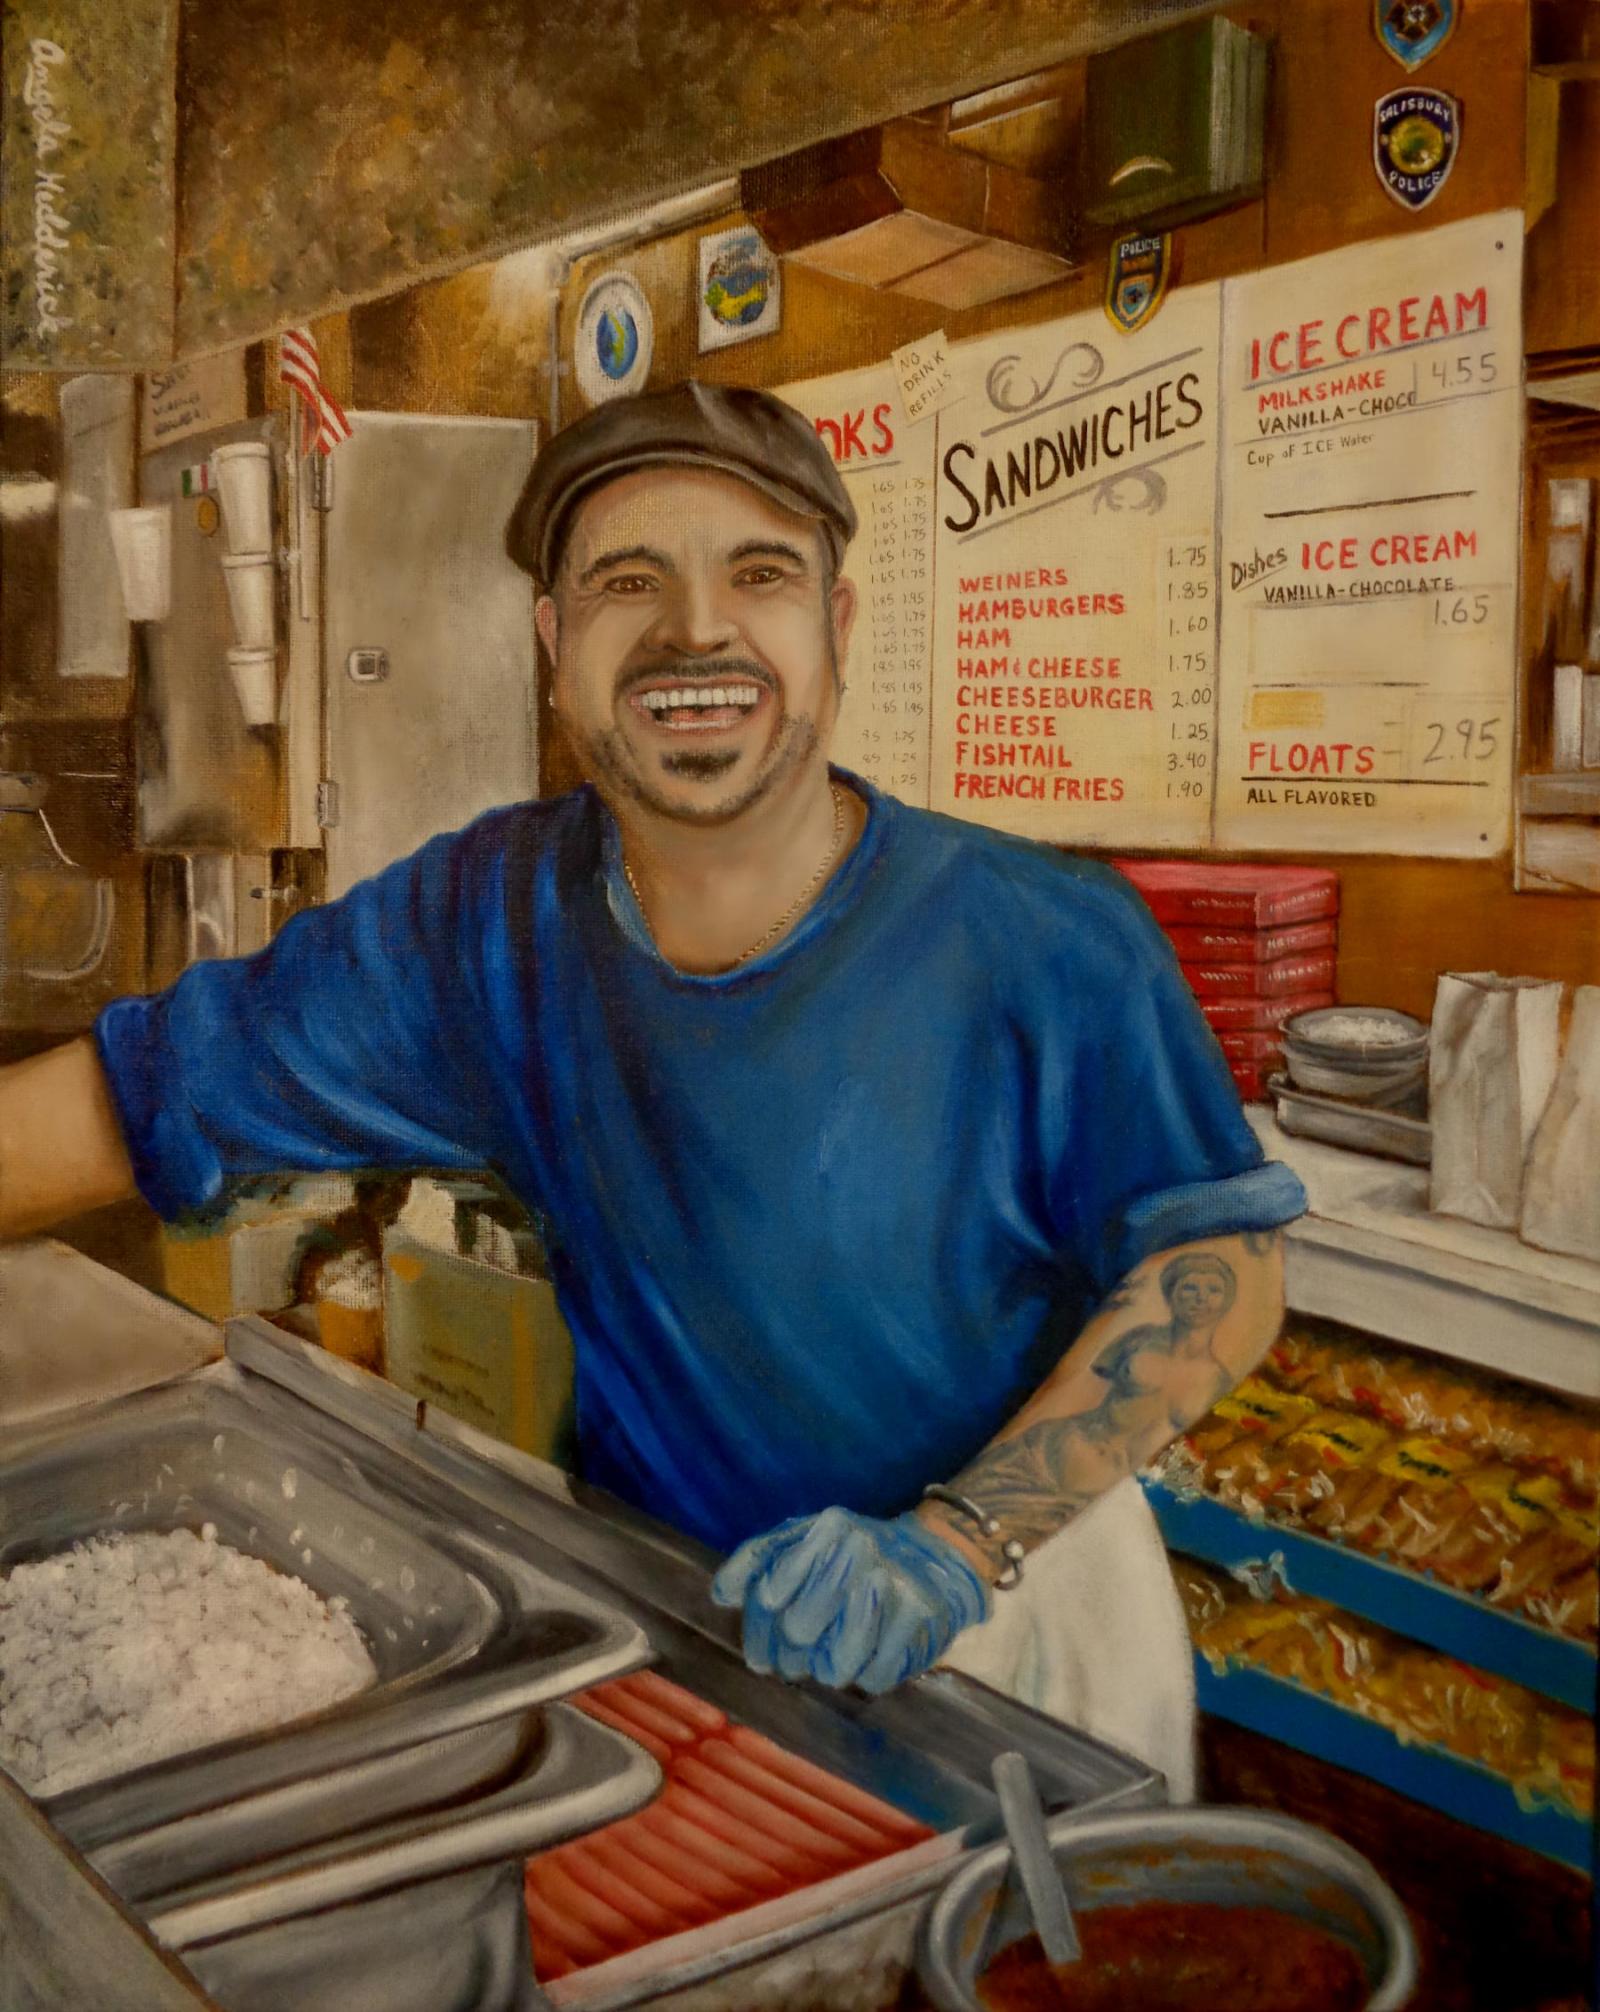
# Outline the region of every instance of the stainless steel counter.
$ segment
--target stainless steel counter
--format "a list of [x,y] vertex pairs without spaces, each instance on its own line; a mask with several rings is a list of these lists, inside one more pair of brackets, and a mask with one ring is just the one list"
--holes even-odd
[[[605,1496],[415,1403],[381,1381],[253,1319],[229,1324],[226,1363],[75,1422],[110,1446],[125,1443],[135,1415],[176,1420],[225,1398],[233,1431],[272,1450],[271,1475],[247,1452],[221,1493],[246,1536],[249,1480],[279,1479],[292,1442],[296,1475],[314,1476],[333,1492],[318,1510],[319,1539],[334,1560],[356,1527],[342,1504],[402,1501],[417,1542],[482,1584],[538,1584],[561,1610],[605,1613],[671,1677],[773,1740],[923,1820],[937,1835],[911,1851],[569,1977],[550,1988],[553,2003],[603,2008],[670,2003],[682,2012],[865,2004],[897,1985],[925,1899],[952,1867],[999,1832],[988,1764],[1006,1747],[1026,1753],[1051,1811],[1139,1806],[1163,1800],[1161,1781],[1140,1764],[954,1674],[935,1673],[878,1700],[752,1675],[739,1656],[737,1619],[709,1599],[710,1554]],[[62,1812],[142,1909],[171,1919],[179,1903],[155,1890],[216,1868],[185,1823],[222,1823],[228,1801],[254,1787],[267,1849],[312,1850],[294,1815],[329,1766],[369,1767],[368,1786],[394,1781],[379,1744],[341,1744],[327,1732],[331,1713],[279,1744],[312,1748],[313,1765],[275,1772],[239,1741],[210,1778],[221,1812],[196,1820],[194,1790],[219,1756],[198,1756],[140,1783],[101,1791],[95,1819],[68,1797]],[[390,1751],[397,1769],[420,1766],[434,1734],[459,1735],[465,1723],[449,1715],[452,1682],[470,1691],[474,1665],[492,1649],[493,1626],[471,1651],[397,1679],[397,1699],[369,1708],[369,1721],[403,1705],[430,1729],[420,1745]],[[145,1938],[109,1908],[94,1930],[104,1975],[149,1952]],[[41,1493],[28,1498],[65,1542],[106,1491],[82,1488],[51,1523]],[[69,1884],[86,1874],[61,1832],[37,1828],[35,1849],[54,1851],[53,1875]],[[346,1803],[351,1820],[404,1826],[404,1800],[375,1789],[371,1807]],[[0,2009],[41,2003],[36,1953],[29,1978],[0,1985]],[[0,1940],[20,1902],[10,1868],[0,1867]],[[66,1447],[74,1428],[54,1425],[33,1440],[35,1450]],[[501,1636],[506,1669],[519,1668],[515,1631]],[[400,1713],[387,1732],[410,1740]]]

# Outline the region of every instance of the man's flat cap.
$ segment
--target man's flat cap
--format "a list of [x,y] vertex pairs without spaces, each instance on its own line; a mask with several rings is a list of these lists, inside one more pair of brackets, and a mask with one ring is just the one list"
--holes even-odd
[[546,586],[554,579],[576,504],[604,483],[635,470],[656,466],[680,466],[721,471],[751,484],[787,509],[820,521],[830,539],[836,565],[858,525],[855,508],[828,452],[811,423],[792,407],[767,392],[713,386],[691,381],[666,391],[603,403],[555,435],[538,456],[507,528],[507,549],[514,560]]

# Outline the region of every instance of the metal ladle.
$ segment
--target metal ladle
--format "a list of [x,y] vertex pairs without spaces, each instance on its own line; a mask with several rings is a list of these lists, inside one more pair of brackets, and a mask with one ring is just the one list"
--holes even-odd
[[1028,1762],[1019,1751],[999,1754],[992,1763],[991,1774],[1021,1882],[1047,1960],[1057,1966],[1078,1961],[1083,1952],[1072,1913],[1046,1831],[1042,1808]]

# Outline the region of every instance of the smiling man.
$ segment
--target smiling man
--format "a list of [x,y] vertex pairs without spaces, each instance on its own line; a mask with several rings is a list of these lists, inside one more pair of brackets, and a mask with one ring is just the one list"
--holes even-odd
[[771,396],[692,385],[591,412],[542,453],[509,530],[510,550],[535,576],[554,709],[591,779],[571,795],[495,811],[287,926],[255,959],[199,964],[157,998],[116,1002],[82,1041],[0,1075],[0,1229],[23,1229],[138,1187],[165,1213],[212,1200],[230,1176],[286,1167],[489,1166],[540,1216],[575,1349],[579,1451],[586,1476],[726,1552],[715,1595],[742,1610],[746,1654],[757,1669],[878,1691],[946,1658],[1162,1766],[1179,1797],[1192,1789],[1192,1691],[1185,1624],[1134,1471],[1261,1357],[1282,1314],[1278,1228],[1304,1205],[1294,1177],[1261,1159],[1221,1057],[1148,913],[1118,875],[1043,847],[908,808],[827,763],[856,596],[840,569],[856,515],[812,427]]

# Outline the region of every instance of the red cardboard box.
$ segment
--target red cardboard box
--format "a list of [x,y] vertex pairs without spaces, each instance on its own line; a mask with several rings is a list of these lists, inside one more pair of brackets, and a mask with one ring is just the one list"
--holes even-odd
[[1183,962],[1181,967],[1192,990],[1200,999],[1227,998],[1266,999],[1332,989],[1335,981],[1336,955],[1331,950],[1306,956],[1289,957],[1267,964],[1228,964],[1204,966]]
[[1301,995],[1264,999],[1240,998],[1207,998],[1199,1002],[1202,1013],[1214,1030],[1260,1030],[1281,1028],[1284,1023],[1298,1013],[1335,1004],[1334,996],[1328,989]]
[[1281,1033],[1275,1029],[1255,1031],[1212,1027],[1215,1038],[1230,1063],[1268,1062],[1275,1069],[1281,1065],[1283,1051]]
[[1266,1101],[1270,1094],[1267,1088],[1268,1079],[1281,1069],[1281,1058],[1255,1061],[1236,1061],[1230,1064],[1230,1070],[1242,1099],[1255,1102]]
[[1336,947],[1338,923],[1331,918],[1281,929],[1227,928],[1188,924],[1169,924],[1164,931],[1182,962],[1202,965],[1263,964]]
[[1250,929],[1279,928],[1334,916],[1339,908],[1339,885],[1332,870],[1265,863],[1222,863],[1199,860],[1115,858],[1111,861],[1137,888],[1160,923]]

